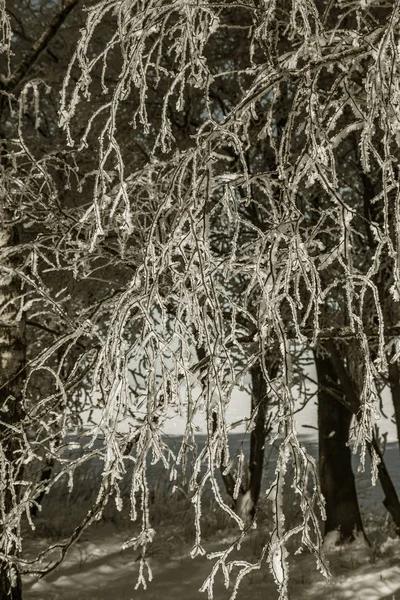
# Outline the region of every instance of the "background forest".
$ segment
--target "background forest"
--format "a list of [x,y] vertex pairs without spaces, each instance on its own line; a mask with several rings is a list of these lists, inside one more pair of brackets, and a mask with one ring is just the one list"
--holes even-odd
[[[0,599],[22,599],[22,574],[48,575],[60,566],[72,545],[113,506],[128,514],[136,529],[124,547],[135,549],[140,583],[146,586],[149,550],[155,542],[156,492],[149,463],[156,464],[193,508],[192,558],[205,553],[202,535],[212,506],[237,529],[233,540],[212,555],[204,588],[211,598],[216,574],[222,572],[233,599],[243,578],[259,569],[270,569],[280,599],[288,596],[289,557],[301,549],[315,556],[315,568],[328,575],[323,549],[324,537],[338,547],[369,543],[360,512],[351,457],[356,452],[361,470],[369,453],[372,482],[382,486],[393,535],[400,535],[400,501],[385,464],[384,447],[376,425],[382,408],[382,391],[390,390],[394,423],[400,433],[400,184],[399,173],[400,97],[400,2],[377,0],[227,0],[105,0],[101,2],[0,0],[0,360]],[[101,465],[94,495],[72,530],[28,560],[25,550],[44,502],[66,478],[70,495],[81,485],[84,468],[95,458]],[[228,405],[239,388],[251,395],[251,409],[241,424],[250,437],[248,456],[229,445]],[[318,462],[299,438],[296,427],[298,404],[318,401]],[[173,449],[163,434],[167,421],[183,415],[186,431]],[[278,446],[276,465],[266,493],[263,487],[266,447]],[[255,560],[238,551],[256,528],[263,533]],[[194,421],[201,413],[208,433],[199,445]],[[289,497],[297,498],[298,518],[285,520]],[[316,367],[317,389],[310,391],[310,363]]]

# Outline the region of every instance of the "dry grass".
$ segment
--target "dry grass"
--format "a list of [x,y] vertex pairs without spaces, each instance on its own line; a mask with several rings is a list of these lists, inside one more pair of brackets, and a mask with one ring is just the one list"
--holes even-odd
[[[76,473],[74,488],[69,493],[67,478],[60,479],[43,499],[41,509],[33,520],[35,524],[35,537],[41,537],[53,540],[68,537],[82,521],[96,500],[100,484],[99,469],[83,468]],[[174,483],[170,482],[167,473],[162,473],[157,479],[150,491],[150,511],[151,523],[161,538],[172,534],[176,542],[192,543],[195,535],[194,509],[186,482],[182,480]],[[121,511],[117,510],[114,500],[110,499],[103,512],[101,520],[92,526],[99,528],[110,523],[118,530],[134,530],[140,527],[140,508],[137,523],[133,524],[130,519],[130,484],[129,477],[125,477],[121,482],[120,488],[123,507]],[[205,493],[204,498],[201,524],[204,540],[224,534],[233,528],[233,522],[229,517],[217,504],[210,493]],[[140,507],[140,497],[137,504]]]
[[[150,510],[151,524],[157,533],[151,552],[156,556],[166,556],[177,548],[190,547],[195,540],[194,510],[187,484],[182,480],[174,483],[170,482],[167,473],[162,473],[157,478],[150,492],[151,503]],[[83,469],[77,473],[76,481],[73,489],[69,494],[66,479],[60,480],[43,500],[42,509],[35,520],[36,529],[34,536],[54,541],[68,537],[84,518],[97,496],[100,480],[98,469]],[[203,540],[210,541],[234,536],[239,533],[237,526],[218,505],[209,490],[204,496],[201,525]],[[123,510],[118,512],[114,500],[110,500],[104,511],[100,522],[91,528],[100,530],[110,524],[115,530],[134,536],[139,532],[141,512],[136,523],[132,523],[129,516],[130,506],[130,492],[129,477],[121,481],[121,494],[123,501]],[[246,556],[257,558],[268,540],[273,520],[271,502],[263,496],[260,501],[257,512],[257,528],[251,531],[243,545]],[[383,516],[378,528],[376,516],[365,515],[364,520],[366,531],[372,545],[372,554],[380,558],[379,549],[383,541],[389,537],[396,537],[390,520]],[[284,505],[286,528],[291,528],[300,523],[302,517],[297,496],[288,485],[285,496]],[[292,555],[300,545],[300,539],[298,535],[289,541],[289,550]]]

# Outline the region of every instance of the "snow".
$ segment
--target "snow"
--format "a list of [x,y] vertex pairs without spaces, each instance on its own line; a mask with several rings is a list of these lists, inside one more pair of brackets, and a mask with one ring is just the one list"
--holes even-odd
[[[193,560],[188,557],[189,544],[182,544],[178,535],[167,544],[150,551],[148,560],[155,578],[146,588],[134,590],[139,571],[139,562],[136,551],[120,549],[128,534],[114,525],[106,524],[89,531],[81,541],[77,543],[58,570],[38,581],[24,576],[24,600],[145,600],[175,600],[179,598],[187,600],[205,599],[206,595],[198,591],[211,570],[213,563],[200,555]],[[371,550],[361,541],[351,546],[339,548],[331,544],[326,550],[332,573],[331,582],[326,581],[317,571],[314,558],[308,555],[289,556],[290,574],[289,597],[298,600],[400,600],[400,540],[391,538],[382,540],[382,526],[377,522],[373,525],[376,538]],[[265,565],[261,570],[245,578],[239,589],[238,600],[269,598],[278,599],[278,591]],[[217,579],[214,598],[218,600],[228,600],[232,589],[226,590],[222,578]],[[221,539],[216,538],[205,544],[207,552],[213,552],[226,546],[230,539]],[[45,540],[31,540],[28,546],[35,551],[45,544]],[[256,536],[258,532],[252,532],[251,536]]]

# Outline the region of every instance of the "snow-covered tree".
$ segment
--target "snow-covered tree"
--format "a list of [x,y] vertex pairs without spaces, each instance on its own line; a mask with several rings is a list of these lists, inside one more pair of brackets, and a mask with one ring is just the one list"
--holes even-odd
[[[295,348],[316,352],[325,389],[340,381],[339,395],[356,415],[350,435],[363,463],[367,448],[372,448],[373,470],[379,469],[372,431],[379,410],[380,378],[388,378],[398,414],[399,191],[398,156],[399,116],[399,3],[295,0],[225,2],[177,0],[107,0],[87,7],[85,23],[65,73],[58,113],[66,142],[49,118],[50,140],[38,144],[39,117],[54,109],[44,72],[29,78],[30,68],[40,67],[40,52],[48,46],[75,2],[64,3],[43,35],[19,61],[12,57],[13,39],[10,22],[23,33],[23,20],[2,6],[3,52],[10,69],[2,81],[3,201],[1,268],[13,282],[2,299],[2,313],[20,333],[24,319],[43,333],[13,397],[19,406],[16,419],[2,418],[2,473],[12,493],[2,504],[4,528],[0,558],[9,583],[15,583],[18,570],[18,532],[23,515],[50,481],[18,480],[20,469],[42,459],[44,447],[72,477],[76,465],[63,462],[57,448],[78,411],[93,405],[102,413],[90,431],[93,442],[102,435],[104,469],[96,503],[61,551],[61,560],[68,547],[102,511],[110,497],[120,506],[120,482],[132,462],[131,519],[142,519],[141,535],[126,544],[142,548],[141,559],[145,565],[147,547],[154,537],[147,474],[147,458],[162,462],[173,479],[195,443],[194,416],[201,411],[207,420],[208,441],[194,462],[190,487],[196,512],[196,538],[192,554],[203,553],[200,518],[204,488],[210,484],[216,500],[239,526],[238,545],[256,522],[241,517],[253,513],[258,495],[257,478],[246,488],[243,456],[235,464],[229,452],[226,412],[234,390],[252,380],[253,403],[246,427],[259,431],[254,456],[260,453],[269,406],[276,406],[275,427],[280,445],[275,481],[267,492],[275,519],[257,563],[230,558],[235,544],[218,555],[203,589],[212,595],[214,577],[220,567],[228,581],[235,566],[239,568],[232,596],[245,575],[268,563],[283,599],[288,592],[287,542],[292,538],[316,556],[317,566],[325,573],[319,518],[326,515],[315,462],[298,439],[293,392]],[[164,420],[185,413],[187,430],[180,451],[174,456],[162,437]],[[303,520],[293,527],[284,521],[283,498],[289,485],[298,494]],[[236,511],[225,499],[217,475],[220,467],[235,504]],[[4,373],[1,386],[7,390],[13,374]],[[19,244],[10,237],[15,230],[22,232]],[[92,455],[90,443],[81,461]],[[354,525],[362,528],[356,510]]]

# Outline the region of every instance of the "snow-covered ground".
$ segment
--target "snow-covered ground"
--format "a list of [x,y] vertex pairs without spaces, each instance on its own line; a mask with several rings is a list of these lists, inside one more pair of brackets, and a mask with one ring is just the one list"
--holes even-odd
[[[173,521],[156,527],[162,534],[161,539],[157,538],[149,553],[149,564],[153,573],[153,579],[147,589],[135,589],[139,570],[138,551],[122,550],[123,543],[133,535],[132,524],[121,524],[109,519],[88,530],[69,552],[61,566],[43,579],[24,577],[24,600],[206,600],[207,594],[200,593],[199,589],[209,574],[213,563],[205,557],[189,558],[191,546],[186,536],[181,535],[182,513]],[[326,550],[333,577],[329,583],[319,574],[313,557],[304,554],[290,557],[291,569],[289,595],[291,600],[400,600],[400,540],[395,537],[387,522],[378,489],[372,489],[368,471],[363,474],[357,473],[357,484],[371,547],[358,546]],[[51,508],[52,519],[43,514],[37,532],[27,533],[25,547],[27,556],[33,556],[57,539],[73,513],[79,518],[80,503],[61,506],[62,497]],[[260,571],[256,571],[242,582],[237,598],[241,600],[274,600],[278,598],[276,586],[266,564]],[[205,545],[207,552],[214,552],[225,547],[233,533],[227,530],[219,532],[211,526],[211,532]],[[398,446],[392,442],[388,444],[385,456],[395,484],[399,486],[398,463]],[[214,599],[229,600],[233,588],[225,589],[222,578],[216,580]],[[262,532],[258,532],[258,542],[251,541],[242,549],[256,559],[256,551],[261,545]],[[316,452],[316,441],[312,436],[303,439],[312,455]],[[242,443],[246,454],[246,441],[238,434],[232,437],[232,445]],[[274,473],[276,457],[269,452],[269,470]],[[85,490],[91,487],[91,473],[83,483]],[[191,521],[189,513],[183,519]],[[357,457],[355,457],[355,473],[357,470]],[[250,558],[243,553],[242,558]]]
[[[137,553],[131,549],[121,550],[122,544],[127,538],[127,532],[109,523],[89,531],[72,549],[59,569],[40,581],[24,577],[24,600],[194,600],[208,597],[198,591],[209,573],[212,563],[204,557],[188,558],[189,544],[180,544],[172,529],[170,538],[164,536],[162,543],[150,550],[149,563],[153,572],[153,579],[146,590],[140,588],[135,590],[139,567]],[[290,557],[291,575],[290,598],[294,600],[400,600],[400,540],[389,537],[383,532],[381,521],[369,524],[372,550],[359,543],[352,548],[328,549],[327,554],[333,575],[330,583],[317,573],[314,558],[306,555]],[[244,580],[237,596],[239,600],[274,599],[278,597],[275,585],[266,567]],[[228,600],[232,591],[224,588],[222,579],[218,579],[214,596],[216,600]],[[205,544],[207,551],[215,551],[227,544],[230,540],[215,538]],[[28,553],[37,552],[46,541],[32,538],[27,545]]]

